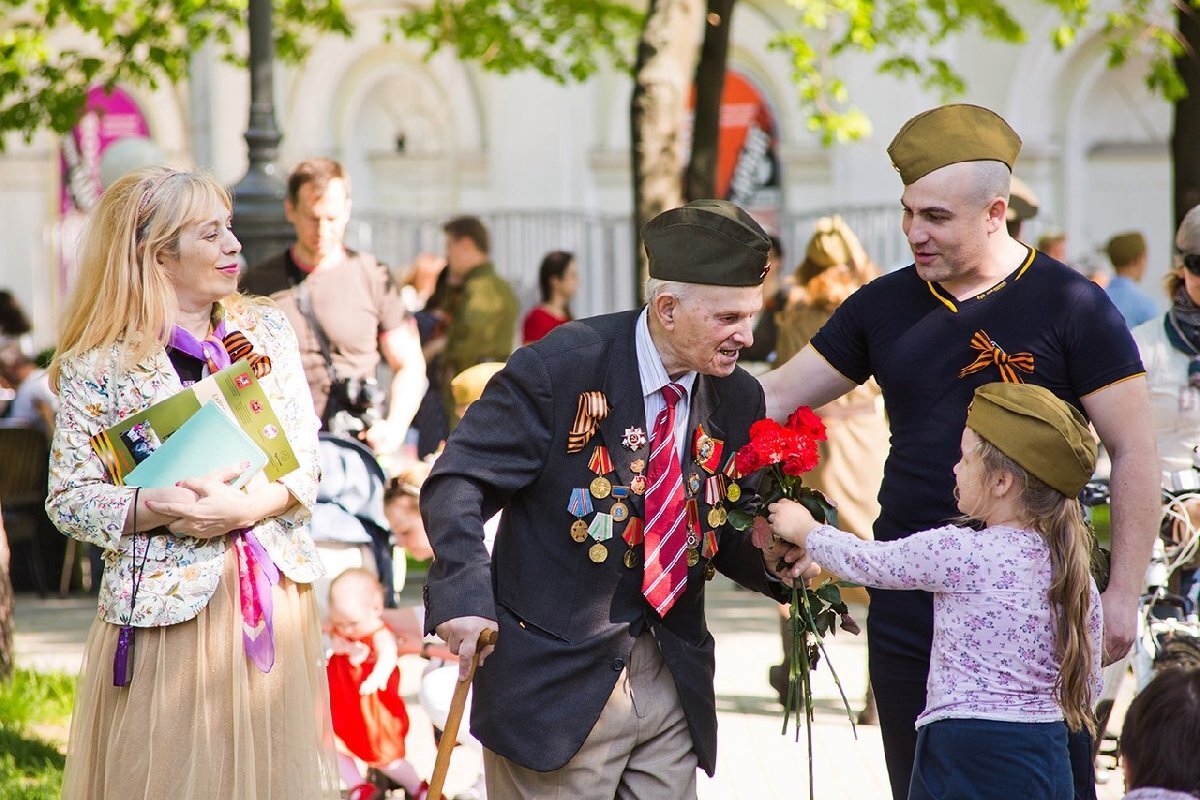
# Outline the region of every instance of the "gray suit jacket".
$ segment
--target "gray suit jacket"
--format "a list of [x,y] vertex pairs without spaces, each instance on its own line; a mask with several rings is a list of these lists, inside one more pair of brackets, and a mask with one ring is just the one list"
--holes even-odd
[[[560,768],[578,751],[600,714],[631,652],[633,640],[649,627],[676,682],[700,766],[711,774],[715,763],[714,644],[704,618],[705,559],[690,569],[686,588],[664,619],[641,596],[643,546],[637,545],[635,566],[625,567],[624,524],[615,524],[605,561],[594,564],[587,554],[594,541],[576,543],[569,534],[575,518],[567,511],[572,489],[586,487],[595,476],[587,466],[596,445],[605,444],[615,466],[614,485],[629,486],[635,458],[648,459],[648,446],[635,453],[621,444],[625,428],[639,427],[648,433],[635,348],[636,310],[588,319],[561,326],[538,342],[516,351],[457,427],[422,490],[422,513],[436,555],[425,589],[427,629],[457,617],[476,615],[499,621],[499,644],[476,676],[471,730],[487,748],[527,768],[544,771]],[[747,439],[749,426],[765,412],[759,382],[740,369],[726,379],[699,375],[691,399],[689,432],[701,424],[710,436],[725,441],[720,468]],[[712,561],[715,568],[750,588],[781,600],[784,590],[766,574],[760,553],[745,535],[724,524],[716,532],[719,548]],[[567,454],[567,441],[581,392],[602,390],[612,410],[580,453]],[[490,560],[483,544],[483,522],[503,509],[493,555]],[[630,493],[631,516],[644,517],[642,498]],[[689,457],[683,474],[709,475]],[[708,529],[703,487],[699,492],[701,524]],[[609,511],[612,497],[594,501],[596,511]],[[746,505],[751,491],[737,505]]]

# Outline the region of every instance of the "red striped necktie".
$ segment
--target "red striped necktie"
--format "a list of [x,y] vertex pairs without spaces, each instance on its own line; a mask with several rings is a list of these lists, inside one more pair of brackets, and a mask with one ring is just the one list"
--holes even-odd
[[660,390],[666,405],[656,418],[650,441],[651,451],[648,469],[648,487],[645,499],[646,518],[644,547],[646,554],[643,581],[643,595],[661,616],[665,616],[686,584],[688,568],[685,554],[687,537],[686,524],[686,510],[681,469],[674,436],[676,404],[686,395],[685,388],[671,382]]

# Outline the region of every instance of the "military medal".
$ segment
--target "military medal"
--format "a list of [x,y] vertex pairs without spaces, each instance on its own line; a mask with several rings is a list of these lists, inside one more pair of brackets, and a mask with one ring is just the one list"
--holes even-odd
[[588,553],[590,560],[594,563],[601,563],[606,560],[608,553],[607,549],[603,543],[596,543],[589,548]]
[[699,492],[701,484],[699,473],[692,473],[688,475],[686,483],[687,489],[688,496],[694,496]]
[[571,526],[570,533],[573,540],[580,543],[586,540],[588,533],[588,526],[583,518],[593,511],[592,499],[584,488],[575,488],[572,492],[567,511],[577,518]]
[[613,521],[618,523],[623,522],[629,517],[629,506],[623,501],[628,496],[629,488],[627,487],[616,486],[612,488],[612,495],[614,502],[610,510]]
[[630,480],[630,490],[636,495],[641,496],[645,493],[647,486],[647,481],[646,477],[643,473],[647,464],[644,459],[637,459],[630,463],[630,470],[634,473],[634,477]]
[[602,499],[608,497],[612,489],[612,484],[604,474],[614,471],[614,465],[604,445],[597,445],[589,462],[589,469],[597,474],[596,478],[591,481],[590,488],[591,494],[598,499]]
[[639,427],[630,427],[625,429],[622,444],[625,448],[635,453],[647,444],[647,438],[644,430]]
[[731,455],[723,473],[729,480],[725,493],[727,500],[731,503],[736,503],[741,498],[742,490],[740,486],[736,481],[742,477],[736,465],[736,453]]
[[705,481],[705,502],[711,506],[707,516],[707,520],[710,526],[714,528],[719,527],[727,522],[727,513],[721,505],[725,495],[724,475],[718,473],[710,476]]
[[718,548],[716,535],[714,531],[710,530],[704,532],[701,555],[705,558],[710,560],[716,555]]
[[711,581],[716,573],[715,565],[710,561],[706,563],[704,570],[704,579],[707,581]]
[[688,567],[692,567],[699,563],[700,555],[698,549],[700,541],[699,534],[700,528],[698,502],[694,499],[689,499],[686,506],[687,516],[687,537],[686,542]]
[[637,566],[638,556],[635,547],[644,541],[644,523],[640,517],[630,517],[622,535],[629,548],[624,555],[623,562],[628,569]]
[[706,434],[702,425],[697,427],[693,435],[693,458],[698,465],[710,474],[715,473],[718,468],[724,444],[722,440],[715,439]]
[[613,519],[610,514],[602,512],[597,512],[587,530],[588,534],[597,542],[602,542],[611,538],[613,534]]

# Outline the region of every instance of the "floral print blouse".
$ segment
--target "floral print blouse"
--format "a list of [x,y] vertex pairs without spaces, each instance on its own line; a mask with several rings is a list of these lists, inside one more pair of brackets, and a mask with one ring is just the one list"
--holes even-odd
[[[65,535],[104,548],[105,568],[99,595],[99,616],[107,622],[145,627],[169,625],[193,619],[215,593],[222,571],[228,535],[205,540],[166,534],[122,536],[122,530],[135,489],[111,484],[88,440],[93,434],[183,389],[164,348],[140,363],[124,367],[124,348],[120,343],[65,360],[61,366],[57,423],[50,456],[49,492],[46,507],[50,518]],[[281,311],[258,301],[242,300],[226,308],[226,329],[242,331],[256,352],[271,357],[272,371],[260,381],[301,466],[279,479],[298,502],[281,516],[262,519],[254,528],[255,535],[281,571],[295,582],[307,583],[324,574],[308,529],[318,483],[317,431],[319,424],[301,365],[294,331]],[[134,548],[139,562],[146,558],[134,608],[130,609]]]
[[[997,526],[980,531],[950,525],[891,541],[865,541],[829,526],[819,526],[809,536],[805,545],[812,558],[843,578],[877,588],[900,590],[925,590],[933,593],[934,628],[926,707],[915,723],[919,727],[944,718],[971,718],[1019,722],[1053,722],[1064,718],[1053,691],[1061,667],[1054,648],[1055,619],[1047,597],[1051,581],[1050,552],[1038,532]],[[1095,698],[1101,689],[1102,610],[1096,585],[1091,581],[1089,625],[1093,655],[1092,691]]]

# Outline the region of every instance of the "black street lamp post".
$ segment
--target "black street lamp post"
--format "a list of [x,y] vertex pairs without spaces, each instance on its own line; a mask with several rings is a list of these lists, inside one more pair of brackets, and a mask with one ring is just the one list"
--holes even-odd
[[271,0],[250,0],[248,21],[250,45],[249,56],[251,87],[249,120],[245,137],[248,147],[248,168],[244,177],[233,187],[234,205],[233,225],[235,233],[241,241],[246,262],[251,267],[294,243],[294,230],[285,218],[283,204],[286,188],[275,161],[281,136],[275,121],[273,97],[273,76],[274,54]]

